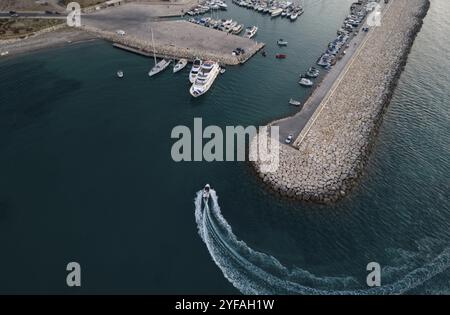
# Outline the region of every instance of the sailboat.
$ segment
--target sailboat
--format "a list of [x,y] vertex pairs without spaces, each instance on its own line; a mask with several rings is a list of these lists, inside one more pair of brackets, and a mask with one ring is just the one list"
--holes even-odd
[[151,77],[159,73],[164,70],[170,65],[171,61],[171,60],[162,59],[161,61],[157,62],[155,53],[155,49],[153,33],[152,28],[151,30],[152,38],[153,52],[154,62],[155,64],[153,68],[149,71],[148,75]]

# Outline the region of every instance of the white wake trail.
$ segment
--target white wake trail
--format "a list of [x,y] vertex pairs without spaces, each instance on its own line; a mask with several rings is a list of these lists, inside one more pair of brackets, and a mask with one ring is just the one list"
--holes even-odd
[[[305,294],[328,295],[387,294],[402,294],[422,284],[450,267],[450,248],[446,248],[440,255],[427,264],[410,272],[398,281],[380,287],[355,290],[347,288],[352,285],[358,285],[358,281],[352,277],[318,277],[307,271],[299,268],[290,269],[284,266],[274,257],[251,249],[245,242],[238,240],[232,231],[231,227],[221,213],[216,192],[211,189],[210,196],[211,206],[206,205],[202,209],[202,191],[198,191],[195,201],[195,217],[199,234],[206,246],[213,260],[223,273],[226,279],[244,294]],[[315,287],[305,286],[301,282],[313,283]]]

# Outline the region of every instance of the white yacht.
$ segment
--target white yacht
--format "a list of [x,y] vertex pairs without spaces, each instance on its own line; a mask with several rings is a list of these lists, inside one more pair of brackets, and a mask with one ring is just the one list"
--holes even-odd
[[190,93],[193,97],[197,97],[207,92],[213,83],[220,71],[220,67],[217,62],[209,61],[205,61],[201,66],[200,70],[195,81],[190,89]]
[[202,61],[199,59],[195,59],[189,75],[189,79],[191,83],[194,83],[197,77],[199,71],[202,64]]
[[154,64],[155,64],[153,68],[149,71],[148,75],[151,77],[159,73],[164,70],[170,65],[171,61],[171,60],[162,59],[161,61],[157,62],[155,51],[155,47],[153,35],[153,30],[151,29],[152,40],[153,50]]
[[271,16],[274,17],[281,15],[281,14],[283,11],[283,9],[282,8],[278,8],[276,9],[271,12]]
[[247,28],[245,32],[244,37],[249,38],[251,38],[255,36],[257,31],[258,31],[258,27],[256,26],[254,26],[250,28]]
[[180,71],[184,68],[185,68],[188,62],[187,59],[180,59],[176,65],[175,65],[173,69],[173,73],[176,73]]
[[164,70],[170,65],[171,61],[171,60],[162,59],[162,60],[155,64],[155,66],[149,71],[148,75],[151,77],[159,73]]

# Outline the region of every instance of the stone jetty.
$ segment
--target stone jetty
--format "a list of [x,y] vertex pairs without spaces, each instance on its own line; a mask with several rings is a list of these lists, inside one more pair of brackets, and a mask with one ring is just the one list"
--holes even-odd
[[292,146],[282,144],[280,148],[279,167],[277,171],[272,173],[262,173],[260,163],[252,163],[261,178],[271,189],[284,196],[297,199],[322,203],[332,203],[347,195],[359,178],[367,160],[385,109],[389,102],[395,86],[404,66],[415,37],[419,31],[430,4],[428,0],[391,0],[381,21],[381,25],[371,29],[366,40],[336,83],[333,93],[321,103]]

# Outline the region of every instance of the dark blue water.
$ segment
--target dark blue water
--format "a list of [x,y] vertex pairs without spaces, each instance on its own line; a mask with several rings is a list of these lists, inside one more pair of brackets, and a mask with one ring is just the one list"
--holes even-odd
[[[260,29],[255,39],[267,43],[268,58],[257,56],[241,67],[229,67],[226,73],[217,79],[212,89],[200,99],[192,99],[188,92],[187,69],[175,76],[168,71],[150,80],[146,74],[153,61],[114,49],[106,42],[97,42],[41,52],[2,61],[0,67],[0,237],[2,245],[0,265],[0,292],[109,293],[238,293],[243,284],[229,281],[224,277],[243,268],[230,260],[233,243],[212,254],[198,235],[193,202],[196,192],[208,181],[216,188],[222,213],[238,239],[244,240],[251,249],[274,257],[287,268],[299,268],[304,272],[296,283],[323,290],[364,289],[367,263],[376,260],[383,268],[383,284],[396,283],[422,266],[432,266],[414,275],[424,281],[405,289],[409,293],[449,293],[450,279],[445,253],[450,241],[449,162],[450,145],[449,116],[449,45],[444,35],[450,30],[450,5],[444,0],[435,0],[415,43],[406,68],[385,118],[369,164],[359,186],[348,198],[332,207],[282,201],[263,189],[245,163],[174,163],[170,156],[172,128],[178,125],[192,126],[194,117],[202,117],[205,125],[261,125],[275,118],[294,112],[286,103],[291,97],[302,99],[308,93],[297,85],[298,74],[306,70],[334,36],[352,1],[332,0],[305,0],[305,14],[296,22],[270,18],[233,5],[223,14],[248,25],[258,25]],[[65,283],[66,263],[76,261],[82,265],[82,288],[69,289]],[[274,41],[281,37],[289,41],[289,47],[278,49]],[[289,56],[286,60],[277,60],[272,56],[281,50]],[[279,292],[276,284],[264,283],[264,290]],[[117,69],[125,70],[125,80],[114,78]],[[212,257],[226,263],[226,269],[217,267]],[[437,271],[438,277],[429,277],[430,269]]]

